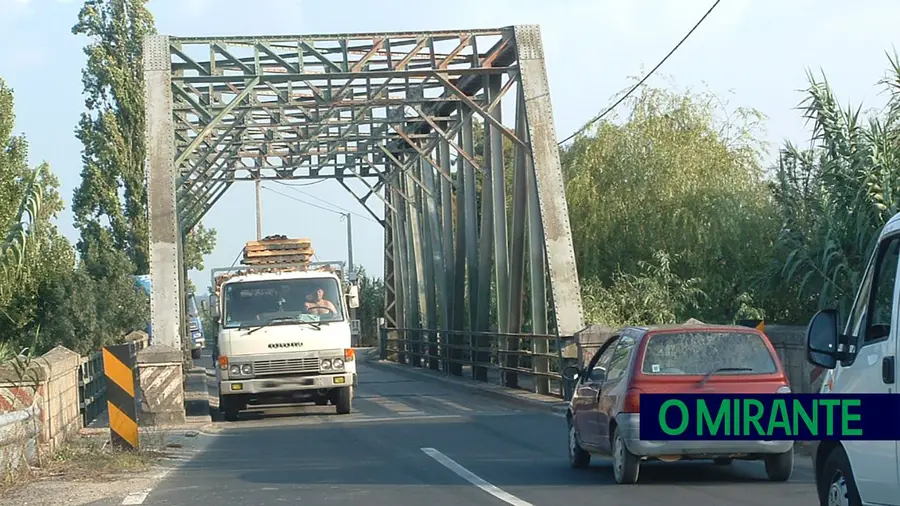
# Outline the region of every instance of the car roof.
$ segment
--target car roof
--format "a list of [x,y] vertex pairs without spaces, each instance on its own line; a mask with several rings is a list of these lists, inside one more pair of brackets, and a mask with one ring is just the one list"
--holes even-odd
[[691,323],[688,324],[641,325],[625,327],[621,330],[632,329],[636,330],[642,334],[669,332],[673,331],[688,332],[729,332],[752,333],[760,332],[755,328],[739,325],[724,325],[697,323]]

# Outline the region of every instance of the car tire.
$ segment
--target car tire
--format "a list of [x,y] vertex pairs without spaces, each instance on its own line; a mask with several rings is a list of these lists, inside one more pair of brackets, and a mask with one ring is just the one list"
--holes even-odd
[[571,418],[567,417],[568,433],[568,452],[570,467],[577,469],[581,469],[589,467],[591,458],[591,454],[583,449],[578,442],[575,427]]
[[843,447],[839,446],[831,451],[821,468],[817,471],[818,475],[816,480],[820,505],[839,504],[846,504],[850,506],[861,506],[862,504],[849,461]]
[[794,462],[794,453],[793,448],[785,453],[766,456],[764,461],[767,476],[770,481],[784,482],[789,480],[792,474]]
[[348,386],[337,389],[335,396],[334,403],[336,407],[336,414],[349,414],[352,410],[352,398],[353,396],[352,387]]
[[621,435],[617,427],[613,432],[612,436],[613,446],[613,470],[616,483],[621,484],[635,484],[638,480],[640,468],[640,458],[630,452],[627,448]]
[[192,359],[200,359],[202,354],[202,349],[191,350],[191,355]]

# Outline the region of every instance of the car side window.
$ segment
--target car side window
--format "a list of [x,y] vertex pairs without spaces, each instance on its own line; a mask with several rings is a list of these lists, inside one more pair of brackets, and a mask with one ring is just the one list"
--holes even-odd
[[[616,343],[612,342],[602,353],[598,352],[592,360],[587,371],[588,379],[594,381],[601,381],[605,379],[605,375],[611,357],[616,347]],[[618,336],[612,336],[609,341],[614,341],[620,337]]]
[[862,345],[888,337],[890,333],[892,313],[894,306],[893,302],[894,290],[900,253],[900,238],[895,238],[882,244],[875,266],[875,276],[872,283],[872,291],[867,313],[871,315],[866,324],[866,331],[863,335]]
[[619,341],[615,351],[612,356],[607,373],[607,381],[615,380],[621,377],[625,372],[630,361],[635,344],[634,338],[627,336],[623,336]]

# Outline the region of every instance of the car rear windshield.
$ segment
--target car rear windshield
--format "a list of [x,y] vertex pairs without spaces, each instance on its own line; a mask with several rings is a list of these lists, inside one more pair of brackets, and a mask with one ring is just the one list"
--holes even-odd
[[642,374],[659,375],[704,375],[719,369],[723,374],[763,374],[777,372],[777,366],[763,338],[754,333],[697,331],[654,334],[650,337],[645,350],[642,369]]

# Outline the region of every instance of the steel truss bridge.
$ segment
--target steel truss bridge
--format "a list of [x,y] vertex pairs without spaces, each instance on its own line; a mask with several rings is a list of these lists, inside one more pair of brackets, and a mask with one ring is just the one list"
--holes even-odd
[[503,371],[504,383],[515,387],[519,357],[530,359],[535,390],[546,394],[559,336],[570,336],[583,327],[582,306],[539,26],[528,25],[491,29],[449,31],[278,36],[175,37],[155,34],[144,41],[147,117],[152,292],[151,307],[154,342],[181,348],[186,281],[182,250],[185,236],[235,182],[245,180],[333,179],[349,191],[384,228],[386,303],[383,353],[390,358],[459,374],[469,365],[474,376],[485,381],[491,364]]

